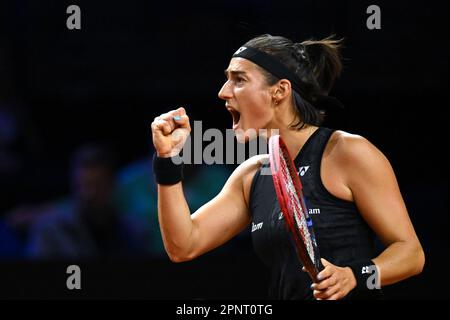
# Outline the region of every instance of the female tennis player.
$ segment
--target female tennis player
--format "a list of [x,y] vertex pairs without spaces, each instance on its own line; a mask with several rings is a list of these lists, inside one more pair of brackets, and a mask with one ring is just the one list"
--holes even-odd
[[[328,95],[342,68],[339,51],[340,41],[328,38],[319,41],[309,40],[298,44],[279,36],[263,35],[249,41],[235,52],[225,72],[227,79],[219,93],[232,117],[238,142],[247,141],[246,129],[278,129],[293,159],[303,185],[303,191],[314,225],[316,238],[324,266],[315,283],[303,272],[285,225],[275,193],[272,177],[261,173],[268,155],[254,156],[237,167],[218,195],[191,215],[183,193],[182,178],[182,165],[175,165],[172,158],[179,153],[190,131],[189,119],[184,108],[179,108],[156,117],[151,125],[153,142],[156,150],[153,164],[155,177],[158,184],[158,215],[166,251],[173,262],[189,261],[225,243],[253,222],[252,235],[255,250],[271,271],[269,297],[277,299],[331,299],[380,297],[380,288],[418,274],[422,271],[425,259],[423,250],[411,222],[391,165],[382,152],[366,139],[358,135],[321,127],[324,114],[322,106],[337,102]],[[381,254],[376,255],[374,243],[375,235],[386,245]]]

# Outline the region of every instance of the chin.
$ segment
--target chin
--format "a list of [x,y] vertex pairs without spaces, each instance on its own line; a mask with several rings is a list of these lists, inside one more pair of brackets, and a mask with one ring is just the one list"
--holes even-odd
[[235,135],[238,142],[239,143],[245,143],[249,142],[249,141],[257,138],[258,136],[258,132],[257,130],[252,128],[244,130],[239,128],[239,129],[234,130]]

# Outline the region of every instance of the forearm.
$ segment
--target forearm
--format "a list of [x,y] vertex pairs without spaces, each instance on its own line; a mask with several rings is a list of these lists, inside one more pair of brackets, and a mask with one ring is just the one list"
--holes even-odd
[[380,282],[381,286],[392,284],[417,274],[422,271],[425,259],[423,251],[420,245],[419,241],[399,241],[391,244],[377,257],[373,261],[376,265],[380,274]]
[[178,262],[186,260],[187,257],[192,246],[192,237],[193,224],[191,218],[190,211],[184,195],[181,182],[173,185],[158,185],[158,218],[165,248],[171,260]]

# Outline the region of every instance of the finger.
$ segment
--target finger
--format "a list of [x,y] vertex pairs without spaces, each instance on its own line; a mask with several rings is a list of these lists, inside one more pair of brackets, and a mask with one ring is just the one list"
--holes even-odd
[[324,267],[331,265],[333,264],[331,263],[330,262],[323,258],[321,258],[321,261]]
[[321,293],[323,292],[315,290],[314,289],[313,294],[314,298],[318,300],[322,300],[322,296]]
[[185,108],[181,107],[175,110],[172,110],[159,116],[159,118],[168,121],[172,128],[172,132],[175,128],[180,127],[185,128],[191,131],[190,125],[189,122],[189,118],[186,114]]
[[176,126],[179,127],[188,129],[189,131],[191,130],[190,126],[189,117],[186,115],[177,115],[173,117],[173,120]]
[[186,109],[185,111],[184,107],[179,107],[179,108],[175,110],[177,115],[186,115]]
[[159,119],[166,120],[166,121],[170,120],[175,116],[177,115],[177,111],[175,110],[171,110],[171,111],[164,113],[158,116]]
[[157,120],[156,124],[156,128],[160,130],[163,134],[163,135],[167,135],[171,133],[173,131],[172,128],[172,127],[168,121],[164,120]]
[[175,127],[175,122],[174,124],[171,114],[170,116],[170,111],[169,113],[165,113],[158,116],[154,118],[154,122],[162,121],[166,121],[170,124],[169,125],[173,126],[173,130]]
[[340,289],[339,286],[333,286],[324,291],[318,290],[314,290],[313,295],[314,293],[314,297],[319,298],[325,300],[325,299],[329,299],[334,295],[339,292]]
[[323,299],[330,299],[331,297],[339,292],[341,288],[337,285],[334,286],[329,288],[325,291],[322,291]]
[[153,129],[154,133],[157,133],[157,131],[161,132],[163,135],[167,135],[171,133],[173,131],[172,127],[168,121],[160,119],[158,119],[152,123],[152,131]]
[[159,126],[161,126],[159,122],[159,120],[156,120],[151,123],[151,128],[153,135],[162,135],[162,128]]
[[160,114],[160,118],[167,120],[174,117],[175,116],[181,116],[186,115],[186,112],[184,108],[182,107],[179,108],[174,110],[172,110],[170,111],[161,115]]
[[326,290],[330,287],[331,287],[335,286],[337,282],[335,278],[336,277],[331,276],[330,277],[318,283],[314,283],[312,287],[316,290]]
[[164,135],[160,127],[154,122],[151,125],[151,129],[153,140],[153,141],[158,140],[164,137]]
[[336,293],[329,298],[327,299],[330,300],[339,300],[343,298],[343,295],[339,292]]
[[319,281],[323,281],[323,280],[328,278],[332,275],[334,267],[333,269],[332,265],[327,265],[317,276],[317,280]]
[[170,111],[170,112],[162,114],[155,119],[157,119],[165,121],[170,125],[172,131],[176,128],[176,124],[173,118],[176,114],[175,115],[175,111]]
[[302,271],[305,272],[307,272],[305,268],[306,267],[302,267]]

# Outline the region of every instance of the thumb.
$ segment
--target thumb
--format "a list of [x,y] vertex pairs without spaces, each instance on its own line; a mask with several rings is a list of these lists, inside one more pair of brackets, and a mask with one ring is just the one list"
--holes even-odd
[[177,115],[182,116],[182,115],[186,115],[186,111],[184,107],[180,107],[177,109],[176,110]]
[[321,261],[324,267],[329,266],[327,265],[332,265],[332,263],[331,263],[325,259],[323,258],[321,258]]

